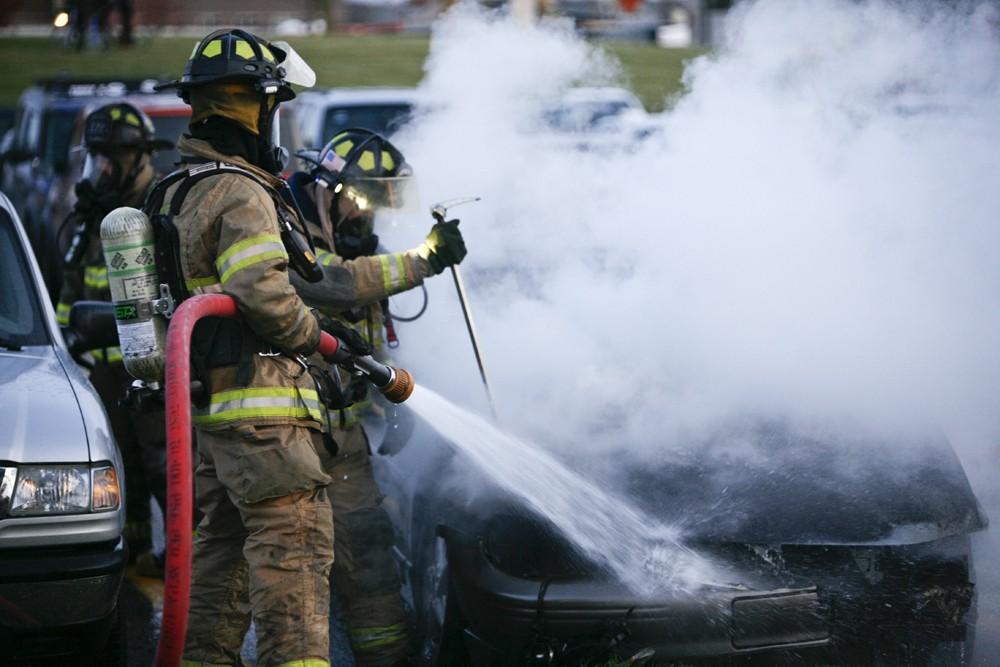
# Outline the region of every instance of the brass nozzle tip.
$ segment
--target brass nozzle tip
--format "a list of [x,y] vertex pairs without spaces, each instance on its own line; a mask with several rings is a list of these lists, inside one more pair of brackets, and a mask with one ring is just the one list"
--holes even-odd
[[405,369],[401,368],[394,368],[395,374],[393,382],[388,386],[380,390],[390,402],[398,404],[404,402],[409,398],[413,391],[415,384],[412,374]]

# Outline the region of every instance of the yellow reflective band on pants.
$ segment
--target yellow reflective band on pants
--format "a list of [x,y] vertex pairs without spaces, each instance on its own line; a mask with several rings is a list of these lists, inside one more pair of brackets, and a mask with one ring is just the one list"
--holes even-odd
[[84,285],[89,288],[102,289],[109,287],[107,268],[103,266],[86,266],[84,272]]
[[193,418],[195,424],[210,425],[257,418],[280,417],[300,419],[311,419],[323,423],[324,413],[315,390],[296,388],[272,387],[259,387],[223,391],[211,394],[208,409],[196,409]]
[[280,237],[276,235],[265,234],[245,239],[230,246],[216,259],[215,263],[220,282],[224,283],[235,273],[240,270],[264,261],[275,259],[287,259],[287,254]]
[[90,352],[96,360],[106,363],[112,363],[121,362],[123,359],[123,355],[120,347],[110,347],[108,348],[101,348],[90,350]]
[[405,289],[411,286],[406,274],[405,258],[403,253],[393,253],[376,255],[381,263],[384,287],[388,293],[400,288]]
[[357,651],[363,651],[395,643],[407,641],[407,631],[404,624],[394,624],[388,626],[360,628],[350,630],[352,646]]
[[71,308],[71,304],[61,302],[57,304],[56,315],[58,324],[63,325],[68,325]]

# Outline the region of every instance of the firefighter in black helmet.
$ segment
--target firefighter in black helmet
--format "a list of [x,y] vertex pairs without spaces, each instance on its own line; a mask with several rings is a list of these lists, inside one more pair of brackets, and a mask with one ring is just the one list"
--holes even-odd
[[[170,142],[156,139],[154,126],[148,116],[132,104],[120,102],[101,106],[85,118],[83,144],[77,149],[85,152],[81,180],[74,186],[77,199],[67,224],[75,224],[74,240],[65,256],[63,278],[57,306],[57,318],[62,325],[68,325],[71,306],[78,300],[111,301],[108,277],[100,242],[100,223],[107,213],[120,206],[140,207],[156,178],[151,157],[156,150],[173,147]],[[92,365],[90,380],[98,391],[109,415],[116,440],[122,452],[128,488],[125,535],[129,544],[131,558],[151,559],[151,554],[142,554],[150,545],[150,493],[165,509],[165,438],[163,411],[140,412],[123,408],[120,401],[131,380],[122,363],[121,349],[115,347],[91,350],[86,353]]]
[[327,486],[331,482],[318,457],[326,448],[324,401],[329,400],[312,374],[323,361],[316,356],[322,325],[289,283],[289,269],[297,260],[286,230],[303,228],[295,210],[283,200],[284,183],[277,175],[285,159],[277,139],[277,105],[295,96],[290,84],[311,85],[315,76],[287,44],[271,43],[241,29],[214,31],[195,47],[182,78],[164,87],[175,88],[192,109],[190,133],[177,144],[187,169],[169,175],[148,199],[147,210],[168,213],[176,233],[175,264],[183,269],[179,282],[189,294],[227,294],[236,301],[240,319],[214,319],[194,331],[192,364],[207,387],[205,401],[193,406],[199,461],[195,474],[197,505],[203,514],[194,539],[192,583],[184,665],[240,665],[240,649],[252,618],[257,634],[257,664],[266,667],[321,667],[329,664],[329,576],[333,555],[333,528]]
[[[325,275],[324,281],[312,284],[293,278],[293,283],[307,303],[357,331],[371,347],[373,356],[388,364],[387,335],[390,326],[387,297],[420,286],[424,280],[462,261],[467,250],[456,220],[436,224],[424,242],[414,249],[396,253],[379,252],[379,240],[374,228],[376,214],[381,210],[407,208],[415,203],[413,171],[401,152],[386,138],[365,128],[350,128],[337,133],[322,149],[297,153],[312,169],[294,174],[289,179],[291,189],[309,225]],[[404,407],[374,404],[366,385],[344,373],[340,381],[355,402],[347,408],[328,413],[329,430],[340,449],[333,455],[321,454],[325,468],[334,481],[327,487],[333,511],[335,540],[334,585],[358,667],[387,667],[407,664],[411,647],[397,564],[392,554],[393,528],[373,473],[363,416],[383,414],[393,433],[406,414]]]
[[[201,138],[208,137],[213,143],[230,142],[224,147],[249,158],[251,162],[272,173],[279,173],[287,163],[287,152],[280,147],[277,117],[278,105],[296,97],[290,83],[310,87],[315,84],[315,74],[285,42],[269,43],[243,30],[221,30],[208,35],[196,47],[181,79],[157,89],[176,87],[181,98],[192,106],[193,114],[191,123],[192,137]],[[230,131],[234,122],[248,132],[236,135]]]

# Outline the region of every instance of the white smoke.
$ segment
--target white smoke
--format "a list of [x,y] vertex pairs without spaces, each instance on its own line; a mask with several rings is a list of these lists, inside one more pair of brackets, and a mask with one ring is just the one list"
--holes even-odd
[[[464,271],[503,421],[581,447],[581,439],[603,448],[612,439],[662,444],[672,434],[735,413],[760,411],[805,417],[849,414],[891,422],[964,423],[993,415],[1000,378],[997,240],[1000,230],[994,222],[1000,195],[992,180],[1000,163],[997,82],[1000,48],[989,24],[976,11],[909,9],[883,3],[772,1],[745,4],[730,21],[727,47],[688,66],[687,93],[662,120],[663,134],[633,152],[585,153],[539,129],[536,122],[547,99],[574,84],[612,81],[618,70],[602,51],[557,28],[531,27],[460,5],[435,28],[423,86],[435,109],[399,140],[419,174],[426,201],[478,194],[484,201],[456,211],[471,250]],[[427,383],[467,405],[477,395],[478,378],[450,279],[431,280],[431,311],[419,324],[401,327],[406,357]],[[411,225],[394,235],[400,245],[418,241],[422,225]]]
[[[586,153],[541,128],[537,120],[548,99],[573,85],[622,81],[620,68],[601,50],[556,27],[528,26],[467,6],[456,6],[435,27],[423,84],[433,109],[398,139],[418,173],[426,202],[474,194],[484,201],[456,210],[471,252],[463,267],[502,423],[569,454],[625,449],[641,454],[662,452],[734,415],[771,414],[808,423],[833,419],[879,429],[939,427],[952,439],[986,505],[996,507],[1000,383],[1000,186],[1000,50],[993,7],[975,4],[762,0],[743,4],[729,16],[726,46],[688,64],[685,93],[661,119],[662,134],[631,151]],[[417,324],[400,324],[401,357],[421,381],[464,406],[487,409],[451,280],[445,275],[429,281],[430,310]],[[414,245],[430,223],[429,218],[380,233],[395,247]],[[400,312],[415,310],[419,300],[411,295],[393,301]]]

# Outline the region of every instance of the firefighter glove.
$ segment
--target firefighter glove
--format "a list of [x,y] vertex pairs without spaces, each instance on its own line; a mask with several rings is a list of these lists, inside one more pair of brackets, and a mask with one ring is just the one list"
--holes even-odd
[[320,315],[319,314],[318,319],[321,329],[337,338],[348,350],[352,354],[359,356],[366,356],[371,355],[374,351],[373,347],[354,329],[350,325],[335,319]]
[[417,255],[429,262],[434,275],[440,274],[446,268],[460,263],[466,255],[467,251],[464,240],[458,226],[459,220],[456,219],[444,222],[439,222],[434,225],[424,241],[417,249]]

